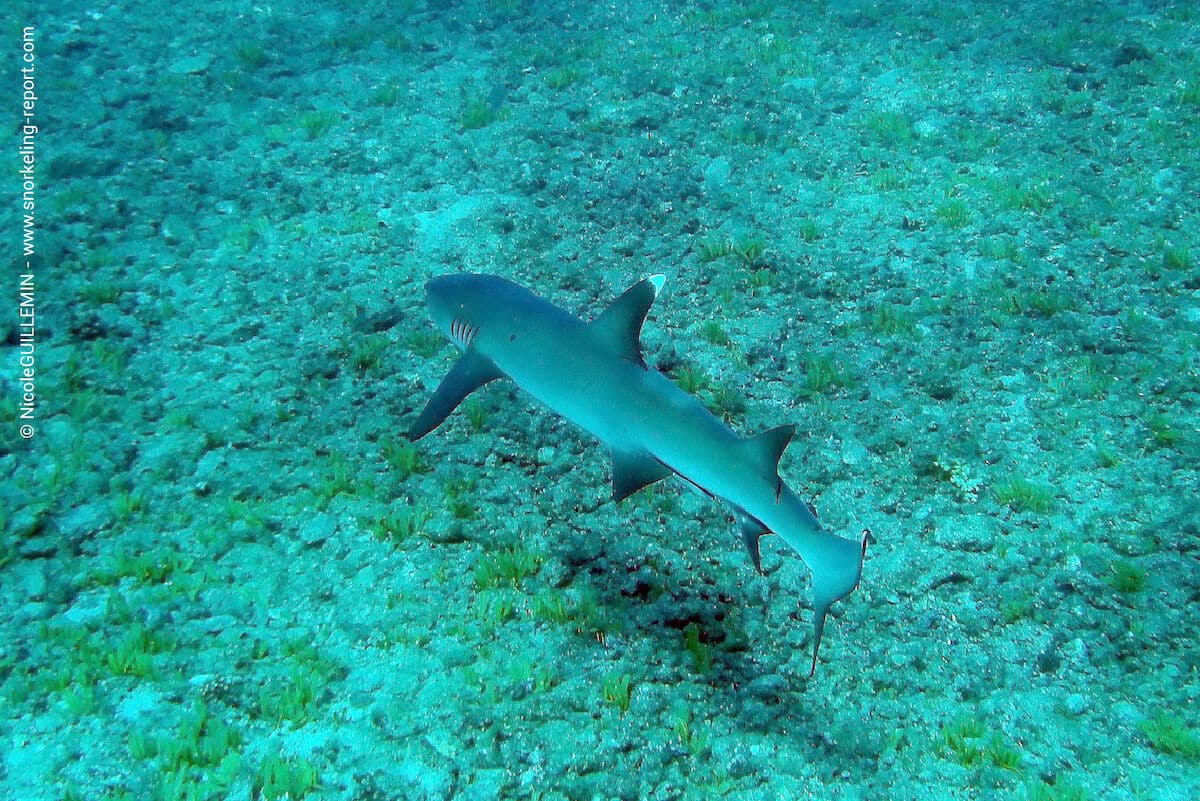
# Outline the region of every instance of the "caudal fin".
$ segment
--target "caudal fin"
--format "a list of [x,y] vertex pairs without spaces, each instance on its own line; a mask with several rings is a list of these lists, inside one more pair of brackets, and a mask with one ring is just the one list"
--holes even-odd
[[813,646],[810,678],[815,672],[818,652],[823,633],[826,616],[831,605],[853,591],[859,583],[869,532],[865,529],[860,543],[829,534],[822,536],[815,542],[810,540],[802,555],[811,571],[813,591]]

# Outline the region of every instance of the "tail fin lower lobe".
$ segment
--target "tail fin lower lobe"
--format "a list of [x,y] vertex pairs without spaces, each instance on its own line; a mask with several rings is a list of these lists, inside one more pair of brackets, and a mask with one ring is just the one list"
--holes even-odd
[[860,579],[869,531],[864,530],[862,540],[858,542],[829,534],[809,539],[800,554],[810,569],[812,578],[813,632],[813,647],[810,677],[815,673],[818,651],[822,638],[826,616],[831,605],[846,596],[856,588]]

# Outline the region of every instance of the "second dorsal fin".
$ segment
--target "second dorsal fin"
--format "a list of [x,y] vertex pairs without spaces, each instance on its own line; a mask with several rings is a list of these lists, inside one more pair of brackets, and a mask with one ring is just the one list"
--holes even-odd
[[751,455],[752,460],[764,476],[775,476],[778,472],[778,465],[783,452],[794,435],[796,426],[788,424],[773,428],[744,440],[744,446]]
[[605,343],[616,354],[645,367],[641,352],[640,331],[647,313],[665,281],[665,276],[653,275],[627,289],[603,312],[591,322],[590,326],[599,340]]

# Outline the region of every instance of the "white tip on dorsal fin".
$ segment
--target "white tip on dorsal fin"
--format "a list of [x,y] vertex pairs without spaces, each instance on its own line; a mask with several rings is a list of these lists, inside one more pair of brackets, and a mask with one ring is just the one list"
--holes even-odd
[[665,275],[655,274],[630,287],[590,324],[597,337],[618,355],[645,367],[640,348],[640,330],[649,309],[665,281]]

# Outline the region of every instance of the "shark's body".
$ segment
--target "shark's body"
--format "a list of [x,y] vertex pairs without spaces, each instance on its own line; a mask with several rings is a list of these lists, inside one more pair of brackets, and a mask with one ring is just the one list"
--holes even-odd
[[721,498],[733,507],[755,567],[760,569],[758,539],[764,533],[776,533],[798,551],[812,572],[814,619],[813,668],[829,605],[851,593],[859,581],[865,543],[842,538],[825,531],[804,502],[777,476],[778,459],[795,431],[788,425],[751,438],[740,437],[696,400],[642,361],[639,338],[641,325],[664,280],[655,275],[630,288],[601,315],[589,324],[502,278],[479,275],[458,275],[435,278],[427,284],[428,304],[436,325],[465,352],[432,396],[408,435],[415,440],[437,427],[468,393],[493,379],[505,376],[550,408],[589,431],[611,448],[613,457],[613,495],[617,501],[659,479],[675,475],[711,497]]

